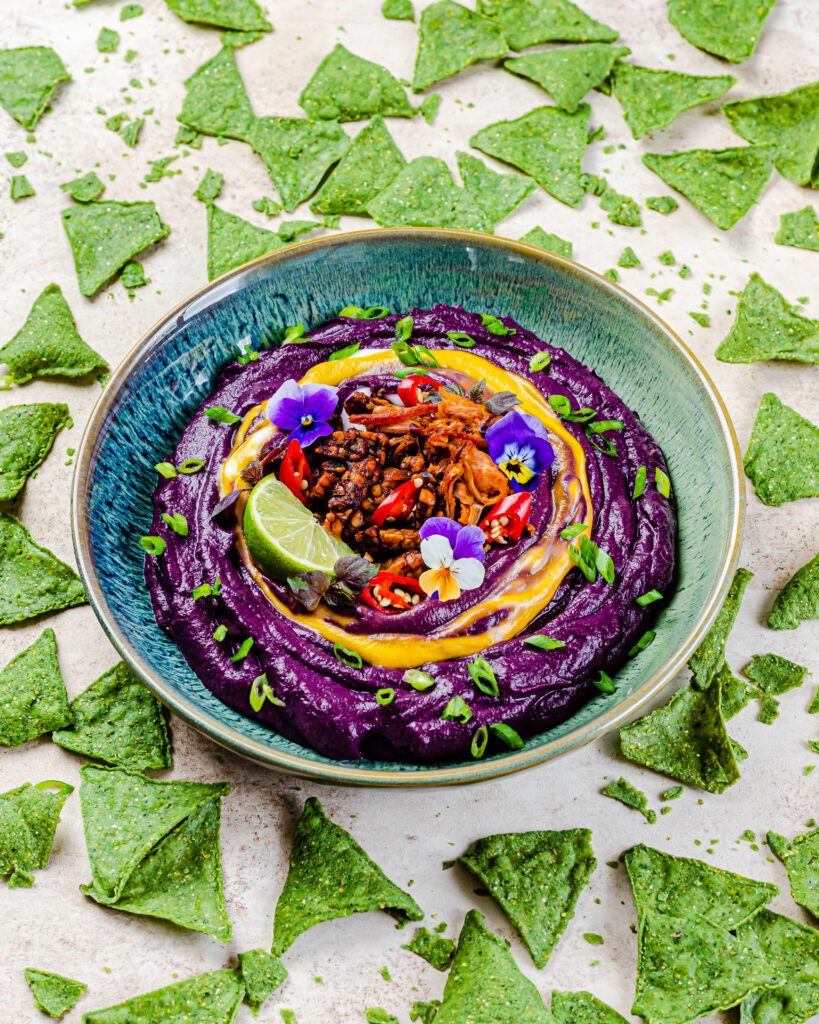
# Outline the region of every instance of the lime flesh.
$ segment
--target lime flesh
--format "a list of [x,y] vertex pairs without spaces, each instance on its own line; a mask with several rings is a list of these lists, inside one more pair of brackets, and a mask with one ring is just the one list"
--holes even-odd
[[286,486],[273,476],[264,477],[253,489],[246,506],[243,522],[244,533],[251,560],[271,579],[283,581],[288,577],[304,572],[318,570],[331,574],[338,558],[355,554],[351,548],[324,529],[312,514]]

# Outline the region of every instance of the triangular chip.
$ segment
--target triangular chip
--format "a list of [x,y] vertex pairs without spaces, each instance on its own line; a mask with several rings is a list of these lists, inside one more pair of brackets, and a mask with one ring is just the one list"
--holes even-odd
[[215,970],[198,975],[154,991],[134,997],[120,1004],[103,1009],[88,1012],[83,1015],[83,1024],[169,1024],[233,1024],[244,993],[244,987],[238,972],[230,970]]
[[223,47],[218,54],[197,69],[184,83],[187,90],[178,120],[187,127],[203,134],[248,141],[255,119],[248,95],[236,64],[232,47]]
[[476,841],[459,860],[492,894],[521,934],[538,968],[543,968],[573,914],[576,903],[597,864],[590,842],[591,832],[584,828],[562,831],[537,831],[493,835]]
[[458,949],[445,986],[443,1000],[434,1019],[435,1024],[546,1024],[553,1024],[552,1019],[534,985],[519,970],[509,950],[509,943],[487,929],[480,914],[474,910],[469,910],[458,940]]
[[723,95],[738,81],[732,75],[712,76],[692,75],[673,71],[657,70],[622,62],[615,65],[612,74],[612,89],[615,97],[621,105],[625,119],[634,139],[639,139],[650,131],[662,129],[670,125],[679,114],[702,103],[717,99]]
[[258,227],[245,220],[218,207],[214,203],[210,203],[207,210],[208,232],[208,279],[212,280],[232,269],[256,258],[281,248],[286,244],[278,234],[267,229]]
[[819,553],[796,572],[775,599],[767,624],[771,629],[793,629],[798,627],[800,621],[819,618]]
[[8,365],[13,382],[20,386],[35,377],[62,376],[71,378],[84,376],[106,367],[106,361],[81,339],[68,305],[58,285],[50,283],[35,301],[23,326],[0,351],[0,362]]
[[601,42],[582,45],[532,54],[506,60],[503,65],[506,70],[534,81],[552,95],[557,106],[570,112],[574,112],[589,90],[594,88],[607,78],[616,62],[632,52],[626,47],[616,47]]
[[256,949],[238,954],[240,972],[245,989],[245,998],[249,1005],[253,1016],[257,1016],[266,999],[288,978],[288,972],[278,958],[262,949]]
[[328,819],[317,799],[310,797],[295,831],[288,875],[276,906],[272,952],[280,956],[304,931],[319,923],[372,910],[385,910],[401,922],[423,919],[423,912],[413,899],[394,884],[346,831]]
[[186,22],[210,25],[224,29],[248,32],[270,31],[272,27],[256,0],[166,0],[168,7]]
[[31,872],[45,868],[50,856],[62,808],[73,787],[68,784],[50,781],[33,786],[28,783],[0,795],[0,876],[8,876],[8,887],[30,887],[35,882]]
[[573,244],[552,233],[546,232],[543,228],[536,226],[519,239],[519,241],[542,248],[563,257],[572,259]]
[[766,18],[776,0],[668,0],[668,16],[671,23],[689,43],[705,51],[738,64],[751,56],[757,44]]
[[161,221],[153,202],[130,203],[107,201],[101,201],[72,207],[62,212],[63,223],[72,251],[80,289],[82,295],[91,296],[112,279],[127,262],[152,245],[167,237],[171,229]]
[[[819,919],[819,829],[815,829],[807,833],[795,837],[788,847],[782,850],[772,848],[777,855],[781,857],[788,874],[791,894],[795,902],[810,912],[815,918]],[[817,975],[817,984],[819,984],[819,975]]]
[[688,665],[692,673],[692,680],[695,686],[703,690],[707,689],[720,672],[725,660],[725,646],[738,614],[746,587],[754,575],[748,569],[738,568],[735,572],[731,585],[721,608],[701,643],[689,660]]
[[491,227],[482,211],[475,203],[471,193],[456,185],[445,162],[435,157],[419,157],[410,162],[388,186],[369,202],[367,211],[379,225],[390,227],[425,226],[430,227],[455,227],[466,230],[489,231]]
[[12,406],[0,410],[0,501],[8,501],[20,491],[29,475],[43,462],[51,448],[56,434],[70,418],[68,407],[61,403],[35,403],[35,404]]
[[819,495],[819,428],[787,405],[783,404],[775,394],[769,392],[764,394],[754,423],[748,448],[744,458],[745,472],[752,481],[757,495],[765,504],[778,506],[786,502]]
[[248,140],[257,154],[264,160],[269,175],[278,190],[284,209],[289,213],[314,193],[328,170],[342,158],[351,142],[335,121],[314,122],[297,118],[263,117],[255,121]]
[[635,1000],[630,1011],[643,1017],[651,1024],[686,1024],[715,1011],[735,1006],[756,989],[772,981],[775,973],[756,945],[748,943],[700,917],[679,917],[649,909],[640,918],[638,968]]
[[13,516],[0,513],[0,626],[26,620],[35,616],[83,604],[87,599],[82,583],[74,570],[56,558],[51,551],[36,544],[25,526]]
[[439,0],[423,9],[418,30],[419,41],[412,86],[414,92],[419,92],[481,60],[490,60],[504,56],[508,50],[506,39],[496,23],[451,0]]
[[750,679],[764,692],[776,695],[780,695],[801,686],[808,672],[807,668],[776,654],[769,653],[762,655],[754,655],[751,661],[743,670],[745,675]]
[[614,42],[618,37],[618,32],[592,18],[569,0],[478,0],[477,7],[478,13],[497,21],[512,49],[517,51],[540,43],[552,41],[573,42]]
[[753,273],[739,297],[734,322],[728,334],[716,350],[716,358],[724,362],[747,363],[771,359],[786,359],[809,363],[819,363],[819,323],[801,315],[798,308],[789,304],[780,292],[764,281],[757,273]]
[[474,204],[482,211],[488,223],[494,228],[495,224],[506,218],[536,187],[535,181],[515,174],[500,174],[488,168],[484,162],[466,152],[456,151],[456,159],[464,188]]
[[744,216],[761,195],[773,169],[773,149],[767,146],[748,146],[714,150],[700,149],[668,154],[643,154],[643,162],[670,186],[682,194],[719,227],[724,230],[730,229]]
[[585,192],[580,182],[580,163],[587,141],[590,107],[584,103],[572,114],[551,106],[539,107],[513,121],[500,121],[481,130],[470,139],[470,145],[491,156],[517,167],[533,178],[554,197],[571,206],[579,206]]
[[53,1018],[60,1018],[72,1008],[87,989],[86,985],[60,975],[33,969],[24,969],[25,979],[32,993],[37,1009]]
[[391,136],[382,118],[376,115],[356,136],[338,164],[318,191],[310,205],[311,212],[322,214],[366,214],[367,204],[393,181],[407,164]]
[[377,114],[385,116],[413,117],[415,113],[401,84],[386,68],[352,53],[341,44],[337,44],[330,54],[322,60],[299,98],[299,104],[309,118],[316,120],[356,121]]
[[171,766],[170,745],[162,706],[125,663],[120,662],[94,682],[70,704],[74,722],[71,728],[55,732],[52,738],[59,745],[88,757],[98,759],[115,766],[140,770],[166,768]]
[[56,52],[52,48],[39,46],[0,50],[0,105],[28,131],[32,131],[46,108],[58,82],[70,80],[70,76]]
[[58,662],[55,635],[52,629],[46,629],[34,643],[11,660],[0,673],[0,746],[16,746],[47,733],[71,724],[73,720]]
[[780,226],[775,237],[776,244],[802,248],[814,251],[819,251],[819,218],[814,208],[809,205],[797,211],[784,213],[780,217]]
[[793,89],[787,93],[735,101],[727,103],[721,108],[735,132],[752,143],[770,144],[774,147],[777,170],[786,178],[800,185],[819,187],[819,81]]
[[723,718],[727,721],[736,716],[753,699],[760,696],[759,692],[756,688],[734,676],[727,663],[723,662],[722,667],[718,673],[721,687],[721,703]]
[[756,943],[757,947],[765,956],[780,981],[779,986],[762,988],[748,996],[742,1003],[740,1024],[802,1024],[819,1012],[819,931],[767,910],[763,910],[739,931],[738,936],[749,943]]
[[572,992],[564,991],[552,991],[551,1013],[557,1024],[627,1024],[626,1020],[615,1010],[587,991]]

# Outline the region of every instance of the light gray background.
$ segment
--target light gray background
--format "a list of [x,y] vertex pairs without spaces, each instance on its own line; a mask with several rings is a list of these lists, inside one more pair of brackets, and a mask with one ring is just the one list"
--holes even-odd
[[[511,939],[517,961],[545,995],[553,988],[589,988],[625,1014],[633,999],[636,958],[635,915],[624,869],[605,866],[638,840],[780,884],[774,909],[804,919],[789,897],[784,869],[737,838],[747,828],[797,834],[817,811],[817,775],[803,777],[803,767],[817,761],[806,746],[819,724],[805,712],[819,678],[819,622],[805,623],[796,632],[772,633],[763,625],[774,595],[794,571],[816,553],[819,499],[768,509],[750,494],[742,563],[756,573],[727,649],[736,671],[755,653],[774,651],[812,667],[814,678],[782,700],[780,719],[772,726],[760,725],[750,707],[729,728],[750,753],[740,782],[719,797],[688,790],[655,825],[599,794],[605,779],[624,775],[647,792],[653,807],[670,781],[620,760],[614,735],[528,773],[470,788],[395,792],[339,790],[273,774],[227,754],[174,719],[174,767],[167,778],[231,781],[221,820],[225,886],[236,939],[228,945],[159,922],[100,908],[77,889],[89,876],[77,793],[66,806],[49,867],[30,890],[0,890],[1,1020],[41,1021],[22,978],[24,966],[54,971],[86,981],[90,989],[68,1019],[197,972],[232,964],[237,951],[270,944],[274,905],[284,879],[293,827],[306,795],[317,794],[337,823],[349,828],[395,881],[407,885],[435,923],[444,920],[455,935],[470,905],[485,911],[490,926]],[[35,297],[51,280],[61,284],[85,339],[115,364],[154,321],[206,280],[206,216],[191,194],[208,166],[226,175],[220,205],[258,224],[275,227],[249,204],[272,190],[262,162],[238,142],[219,147],[214,139],[171,165],[182,173],[140,189],[150,159],[172,154],[184,79],[219,49],[218,31],[187,26],[157,0],[144,0],[144,16],[119,24],[120,1],[100,0],[78,11],[57,0],[5,0],[0,21],[0,46],[53,45],[73,73],[28,145],[25,132],[0,110],[0,152],[25,148],[30,158],[24,169],[38,194],[13,205],[7,195],[12,169],[3,159],[0,207],[3,342],[20,327]],[[792,300],[809,295],[807,311],[819,317],[818,254],[773,245],[779,214],[819,198],[774,174],[759,204],[729,233],[720,232],[684,200],[670,218],[645,210],[645,230],[610,225],[591,195],[574,211],[538,190],[497,230],[515,239],[537,224],[574,242],[575,259],[599,271],[613,266],[625,245],[634,247],[644,266],[620,272],[623,285],[644,299],[647,287],[675,290],[659,311],[693,348],[725,397],[744,451],[761,394],[771,389],[802,413],[819,422],[819,370],[796,364],[723,365],[712,354],[731,323],[735,296],[755,269]],[[259,1020],[278,1021],[278,1006],[295,1008],[300,1024],[363,1022],[365,1007],[381,1004],[406,1024],[412,999],[440,996],[445,978],[399,947],[413,931],[396,931],[389,916],[376,913],[319,926],[301,937],[285,958],[291,978],[264,1008]],[[459,868],[443,874],[440,864],[489,832],[591,826],[599,866],[547,968],[538,974],[507,920]],[[380,17],[380,0],[270,1],[274,33],[237,55],[256,113],[301,116],[296,99],[317,64],[337,41],[411,79],[416,28]],[[666,20],[664,0],[586,0],[587,11],[617,28],[639,64],[696,73],[734,73],[739,80],[729,99],[782,91],[816,78],[819,31],[815,0],[778,0],[754,57],[738,67],[728,66],[688,45]],[[90,301],[80,296],[59,212],[69,203],[58,185],[95,167],[107,184],[106,199],[154,199],[172,234],[144,263],[152,284],[138,291],[132,304],[119,283]],[[442,104],[434,124],[392,118],[388,125],[406,156],[437,155],[450,161],[478,128],[551,101],[540,89],[485,63],[441,84]],[[714,103],[683,113],[667,131],[633,143],[614,99],[592,93],[592,125],[605,124],[607,140],[589,147],[582,165],[639,200],[670,191],[640,163],[641,152],[741,145]],[[19,514],[36,538],[71,563],[68,447],[76,447],[99,388],[35,382],[0,396],[0,403],[66,400],[74,418],[19,504]],[[51,616],[69,696],[77,694],[117,659],[88,606]],[[24,782],[59,777],[77,785],[80,760],[45,740],[0,753],[0,792]],[[104,126],[105,114],[154,108],[133,151]],[[0,633],[0,665],[31,643],[44,627],[41,622]],[[101,56],[94,43],[102,25],[122,33],[118,53]],[[687,314],[699,309],[708,283],[711,329],[700,329]],[[666,269],[656,257],[671,247],[679,266]],[[605,945],[591,947],[581,937],[588,930],[604,935]],[[342,218],[343,230],[372,225],[355,218]],[[687,281],[677,276],[682,261],[694,269]],[[394,980],[388,983],[377,972],[386,963]],[[123,61],[128,47],[140,54],[130,65]]]

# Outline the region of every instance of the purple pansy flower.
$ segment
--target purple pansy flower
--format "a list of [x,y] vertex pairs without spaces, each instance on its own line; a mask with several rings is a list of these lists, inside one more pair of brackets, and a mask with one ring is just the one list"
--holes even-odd
[[525,490],[531,491],[535,489],[539,473],[551,466],[554,460],[554,452],[548,438],[546,428],[536,417],[513,409],[488,429],[485,434],[490,456],[495,463],[509,479],[514,490],[519,492]]
[[319,438],[331,434],[334,429],[328,424],[337,406],[337,388],[331,386],[308,383],[301,385],[295,380],[291,379],[284,382],[267,402],[266,415],[275,426],[287,432],[290,438],[298,440],[304,449]]
[[436,517],[426,521],[420,529],[421,553],[428,570],[421,575],[419,582],[423,590],[428,594],[444,601],[457,599],[463,590],[471,590],[480,586],[484,579],[485,537],[480,527],[469,525],[464,526],[447,517]]

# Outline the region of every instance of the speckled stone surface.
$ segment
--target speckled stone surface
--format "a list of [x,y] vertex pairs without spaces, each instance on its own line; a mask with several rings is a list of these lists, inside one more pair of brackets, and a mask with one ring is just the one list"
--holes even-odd
[[[819,623],[776,634],[763,625],[776,592],[817,550],[819,499],[768,509],[750,494],[742,563],[756,573],[728,647],[728,660],[737,672],[756,653],[774,651],[812,668],[805,686],[782,697],[780,717],[771,727],[758,723],[751,708],[730,722],[730,734],[749,750],[741,781],[720,797],[687,790],[655,825],[599,794],[605,780],[624,775],[647,793],[654,808],[669,781],[621,760],[614,735],[521,776],[457,790],[389,792],[333,789],[272,774],[223,752],[176,720],[172,724],[175,765],[164,777],[231,781],[233,791],[224,801],[222,839],[227,900],[236,938],[230,944],[97,906],[78,891],[90,878],[76,793],[67,800],[50,865],[32,889],[0,890],[2,1021],[41,1021],[23,979],[26,966],[86,981],[90,988],[66,1020],[199,971],[229,965],[244,948],[269,947],[275,901],[284,878],[294,825],[306,796],[315,794],[399,885],[410,883],[417,902],[455,935],[469,906],[479,906],[493,928],[512,940],[515,959],[546,995],[553,988],[589,989],[627,1015],[633,997],[636,960],[635,916],[624,869],[605,865],[638,840],[779,884],[775,910],[806,920],[789,897],[784,869],[737,839],[745,829],[796,834],[817,811],[817,778],[802,771],[815,761],[806,740],[819,737],[819,721],[806,713],[819,677]],[[28,152],[25,171],[38,195],[12,204],[6,183],[0,191],[0,270],[3,282],[3,341],[12,336],[45,284],[60,283],[86,341],[116,363],[155,320],[206,281],[206,210],[191,194],[208,166],[226,174],[220,205],[265,227],[279,223],[254,212],[249,203],[273,192],[262,163],[238,142],[219,147],[214,139],[168,166],[183,172],[140,189],[149,161],[172,154],[183,79],[218,49],[218,32],[186,26],[159,0],[143,0],[144,15],[120,24],[118,3],[102,0],[77,10],[51,0],[6,0],[0,36],[3,46],[54,45],[72,74],[27,145],[25,132],[0,110],[0,150]],[[773,245],[780,214],[819,199],[775,174],[757,206],[730,233],[722,233],[683,200],[670,217],[644,211],[646,232],[610,224],[591,196],[575,211],[536,191],[497,230],[515,239],[537,224],[573,242],[575,259],[599,271],[612,267],[627,244],[637,252],[643,266],[619,272],[621,284],[651,304],[646,288],[675,290],[659,311],[701,358],[728,404],[744,451],[761,394],[770,390],[805,415],[819,422],[819,370],[794,364],[723,365],[712,357],[732,319],[736,293],[755,269],[791,301],[807,296],[807,312],[819,317],[818,255]],[[382,1005],[406,1024],[412,1000],[441,996],[445,977],[399,947],[409,939],[386,915],[372,914],[319,926],[301,937],[286,956],[290,979],[263,1009],[259,1021],[279,1021],[278,1006],[292,1007],[300,1024],[363,1022],[366,1006]],[[590,826],[599,866],[546,970],[536,973],[517,935],[492,902],[474,894],[474,881],[458,868],[442,873],[440,864],[462,852],[474,838],[494,831]],[[337,41],[411,79],[414,54],[414,25],[381,19],[378,0],[324,0],[294,6],[275,0],[268,5],[275,32],[236,55],[257,113],[299,116],[297,97],[318,62]],[[68,202],[58,185],[96,167],[111,199],[154,200],[172,235],[144,261],[150,285],[136,292],[133,304],[119,283],[90,301],[80,295],[59,214]],[[516,117],[549,100],[537,87],[486,64],[474,67],[439,87],[444,99],[435,122],[390,120],[389,128],[407,156],[438,155],[450,161],[476,131],[498,119]],[[640,162],[641,153],[739,144],[714,103],[684,113],[665,131],[633,143],[614,99],[594,93],[592,125],[605,124],[608,137],[588,148],[582,166],[636,199],[670,193]],[[12,509],[37,539],[71,562],[68,504],[72,467],[64,465],[98,394],[97,387],[39,382],[1,396],[0,402],[67,401],[75,419]],[[740,80],[727,99],[784,91],[809,80],[819,42],[813,0],[778,0],[753,58],[729,69]],[[701,74],[723,74],[726,65],[686,44],[665,19],[665,0],[586,0],[588,13],[616,27],[638,63]],[[34,640],[46,623],[54,628],[69,695],[73,697],[117,659],[88,606],[0,632],[2,664]],[[79,759],[45,740],[0,753],[0,789],[57,777],[78,785]],[[97,105],[110,114],[153,110],[133,151],[106,127]],[[103,25],[122,34],[117,54],[99,55],[94,42]],[[702,329],[687,315],[707,301],[712,327]],[[590,947],[581,933],[603,934],[605,945]],[[656,257],[671,248],[678,266],[666,267]],[[343,230],[368,225],[357,218],[342,218]],[[687,280],[676,273],[683,262],[693,269]],[[378,974],[387,964],[393,982]]]

